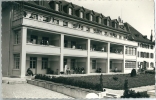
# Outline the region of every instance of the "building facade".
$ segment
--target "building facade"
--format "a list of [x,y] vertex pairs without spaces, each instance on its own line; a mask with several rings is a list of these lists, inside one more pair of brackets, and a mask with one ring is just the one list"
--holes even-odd
[[[101,71],[101,73],[110,73],[114,72],[129,73],[133,68],[136,69],[141,65],[137,62],[142,62],[138,56],[142,49],[137,45],[144,42],[139,42],[131,38],[133,33],[128,23],[123,23],[120,18],[112,20],[109,16],[107,17],[102,14],[87,9],[65,1],[21,1],[19,2],[3,2],[2,5],[3,6],[2,11],[2,72],[3,76],[16,76],[25,77],[27,69],[30,67],[34,74],[48,74],[46,73],[60,74],[60,72],[65,72],[67,66],[70,68],[71,73],[82,73],[82,69],[85,74],[97,73],[99,68]],[[154,44],[151,40],[151,42],[146,42],[149,46],[153,46],[153,49],[146,51],[154,54]],[[148,64],[153,62],[153,68],[155,65],[154,55],[152,59],[148,59]],[[147,37],[143,39],[148,40]]]

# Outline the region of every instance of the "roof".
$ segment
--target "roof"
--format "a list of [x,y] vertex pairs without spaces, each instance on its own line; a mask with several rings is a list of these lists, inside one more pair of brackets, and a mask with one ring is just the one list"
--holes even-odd
[[125,28],[126,26],[127,31],[131,32],[130,33],[130,37],[129,38],[130,40],[139,42],[151,44],[156,44],[154,42],[149,40],[147,37],[147,36],[142,35],[139,31],[137,31],[134,27],[127,23],[124,23]]

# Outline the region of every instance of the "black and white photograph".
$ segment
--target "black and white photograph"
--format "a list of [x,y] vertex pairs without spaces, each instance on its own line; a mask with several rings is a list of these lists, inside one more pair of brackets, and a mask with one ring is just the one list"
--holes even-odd
[[3,99],[9,98],[10,99],[14,98],[17,99],[21,98],[50,99],[106,99],[139,98],[155,98],[155,67],[156,63],[155,58],[155,0],[37,0],[16,1],[12,0],[9,1],[1,1],[1,72],[2,78],[1,89],[2,93],[1,94]]

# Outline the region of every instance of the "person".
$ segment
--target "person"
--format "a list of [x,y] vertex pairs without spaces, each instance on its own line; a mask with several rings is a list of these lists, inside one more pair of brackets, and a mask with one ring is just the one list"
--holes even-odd
[[43,41],[42,39],[40,44],[43,45],[44,44]]
[[67,71],[67,75],[70,74],[70,68],[68,67],[66,71]]
[[67,68],[67,64],[66,64],[64,69],[64,73],[66,73]]
[[101,51],[104,52],[104,47],[102,47]]
[[116,73],[118,69],[116,68],[118,67],[115,67],[115,71]]
[[28,76],[31,75],[33,76],[33,73],[31,69],[29,67],[27,70],[27,74]]
[[47,41],[47,45],[49,45],[49,41]]

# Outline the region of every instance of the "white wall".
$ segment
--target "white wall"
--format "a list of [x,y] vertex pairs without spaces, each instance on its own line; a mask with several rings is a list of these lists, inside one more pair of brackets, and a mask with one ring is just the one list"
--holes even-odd
[[60,63],[59,62],[59,56],[47,56],[43,55],[45,56],[41,55],[27,55],[26,58],[26,71],[30,66],[30,57],[37,57],[37,72],[35,71],[36,69],[30,69],[33,71],[34,75],[35,73],[40,74],[46,74],[47,73],[47,69],[42,69],[42,57],[47,57],[49,62],[48,63],[48,68],[52,68],[50,69],[53,70],[56,75],[57,70],[57,68],[59,72]]
[[[90,72],[92,73],[96,73],[96,71],[97,68],[101,68],[103,73],[107,72],[106,71],[107,64],[107,60],[105,59],[101,59],[91,58],[90,61]],[[96,60],[96,69],[94,69],[92,69],[92,60]]]

